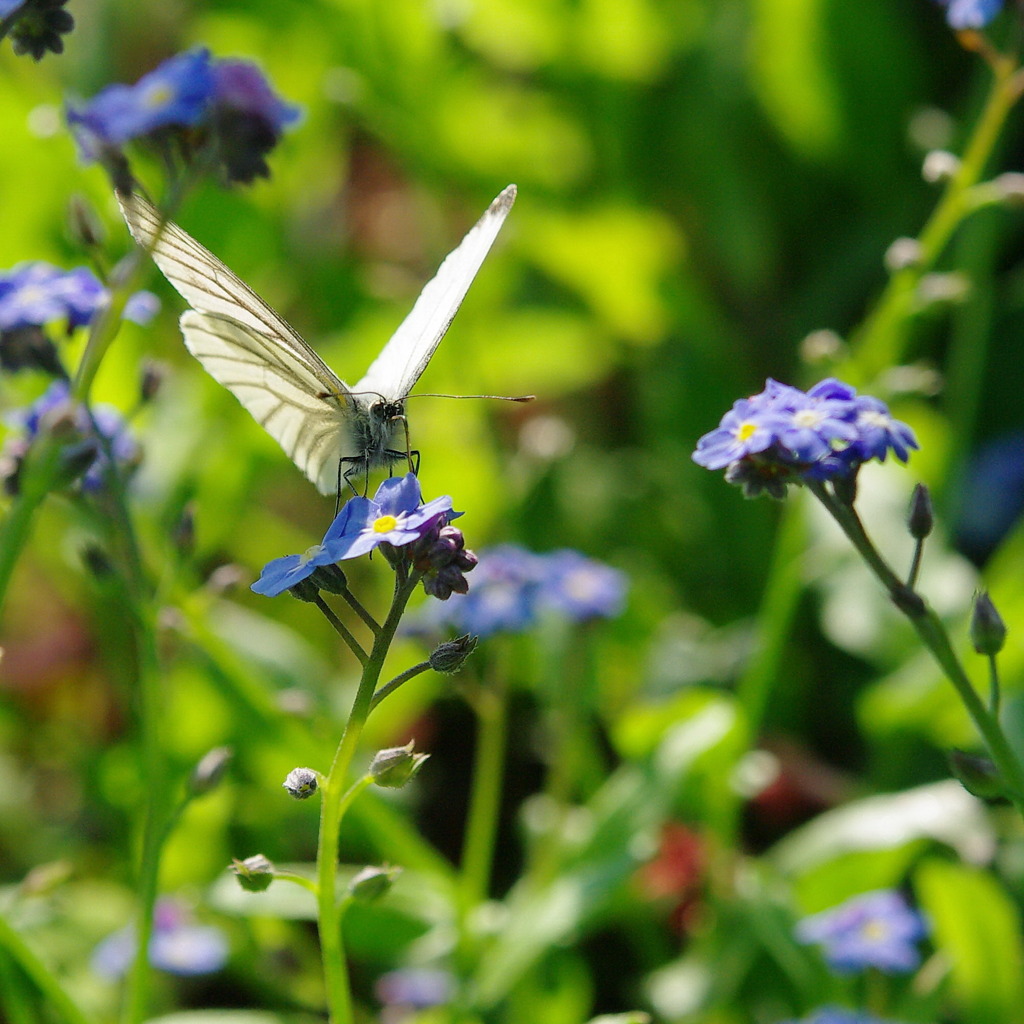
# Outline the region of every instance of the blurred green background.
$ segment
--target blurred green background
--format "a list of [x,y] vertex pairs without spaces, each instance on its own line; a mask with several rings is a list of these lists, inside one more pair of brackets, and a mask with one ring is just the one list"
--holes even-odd
[[[419,387],[435,393],[537,394],[531,406],[424,398],[409,405],[425,497],[452,494],[471,548],[511,540],[542,550],[570,545],[627,571],[632,585],[627,613],[592,636],[593,713],[608,738],[611,761],[644,761],[667,726],[727,698],[731,684],[765,653],[752,624],[774,621],[764,595],[777,557],[800,593],[773,635],[785,637],[781,663],[766,662],[771,696],[760,724],[776,766],[792,770],[784,800],[746,807],[744,843],[761,850],[814,811],[850,795],[897,790],[947,777],[943,747],[973,742],[961,711],[837,539],[813,521],[791,549],[775,543],[781,509],[768,501],[747,502],[688,456],[735,398],[760,390],[767,375],[805,386],[817,377],[800,352],[811,331],[851,332],[885,284],[884,253],[896,237],[916,234],[939,194],[919,174],[927,150],[960,147],[987,89],[989,71],[958,44],[928,0],[262,0],[202,3],[70,0],[78,24],[63,55],[34,64],[0,48],[0,268],[39,258],[69,267],[84,261],[66,229],[69,197],[87,196],[106,223],[111,263],[130,247],[102,170],[79,163],[63,120],[63,103],[139,77],[171,54],[195,45],[258,61],[283,97],[302,106],[305,117],[271,156],[272,178],[230,193],[209,183],[191,197],[177,219],[293,323],[344,380],[359,378],[444,256],[506,183],[520,186],[516,207]],[[237,748],[230,782],[189,811],[169,849],[162,888],[202,892],[231,859],[259,851],[286,862],[312,859],[316,824],[307,807],[269,798],[292,766],[328,759],[354,677],[331,631],[298,602],[257,598],[246,587],[267,560],[313,544],[334,512],[235,402],[185,352],[175,322],[184,304],[153,271],[164,312],[149,329],[126,324],[103,366],[94,395],[128,413],[136,406],[142,361],[156,358],[169,369],[161,396],[132,420],[146,453],[132,488],[153,579],[168,581],[165,665],[173,754],[183,771],[214,744]],[[88,991],[87,949],[129,915],[131,818],[140,796],[128,643],[116,603],[81,566],[91,532],[72,504],[54,497],[43,507],[8,601],[0,674],[0,882],[15,884],[33,867],[59,858],[74,865],[64,903],[48,911],[58,958]],[[946,262],[970,273],[974,287],[961,305],[928,311],[915,322],[908,372],[886,384],[895,412],[913,424],[924,446],[907,471],[885,467],[861,486],[872,524],[899,549],[904,496],[917,478],[934,486],[942,526],[924,582],[942,611],[964,619],[976,570],[946,546],[965,501],[964,466],[977,445],[1024,428],[1019,340],[1024,299],[1019,212],[981,212],[959,236]],[[409,810],[445,852],[457,852],[471,720],[446,680],[412,683],[371,722],[372,741],[387,745],[420,730],[439,767]],[[609,1002],[640,1001],[641,979],[674,954],[673,933],[618,921],[633,950],[622,979],[594,982]],[[733,739],[677,794],[676,813],[707,827],[743,739]],[[544,693],[524,682],[524,728],[510,753],[509,822],[544,761],[531,737]],[[233,933],[236,948],[271,950],[289,973],[313,945],[312,934],[262,919]],[[1007,620],[1024,611],[1017,535],[985,550],[989,583]],[[255,1002],[275,986],[239,966],[214,995],[191,989],[167,1002]],[[187,505],[196,515],[195,562],[179,566],[166,538]],[[44,382],[26,375],[0,381],[7,409],[34,399]],[[511,824],[497,869],[498,888],[516,876],[518,840]],[[380,565],[353,570],[369,604],[385,599]],[[347,851],[353,860],[375,853],[383,835],[364,822]],[[1019,117],[1001,145],[999,170],[1020,166]],[[242,585],[226,593],[204,582],[215,568],[237,564]],[[623,938],[607,938],[583,957],[596,978]],[[838,774],[825,794],[808,785],[819,757]],[[1011,639],[1006,686],[1017,687],[1023,650]],[[877,869],[878,885],[896,881],[912,854]],[[539,653],[512,648],[524,680]],[[397,654],[396,669],[423,655],[410,639]],[[805,911],[829,901],[808,882]],[[372,948],[362,962],[387,963],[390,953]],[[140,176],[157,186],[156,168],[141,162]]]

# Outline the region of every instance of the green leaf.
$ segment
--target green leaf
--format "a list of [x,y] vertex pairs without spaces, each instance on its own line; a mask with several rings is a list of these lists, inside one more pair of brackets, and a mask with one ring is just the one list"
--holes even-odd
[[999,1024],[1019,1021],[1024,998],[1024,949],[1021,938],[1021,918],[1018,908],[992,875],[976,867],[930,859],[915,872],[915,887],[920,905],[931,922],[934,943],[949,961],[951,987],[963,1020],[969,1024]]

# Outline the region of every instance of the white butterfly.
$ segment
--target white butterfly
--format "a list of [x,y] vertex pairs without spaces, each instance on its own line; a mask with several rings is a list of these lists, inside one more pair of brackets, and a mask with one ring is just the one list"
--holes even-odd
[[501,192],[455,250],[450,253],[365,375],[351,387],[342,382],[288,323],[216,257],[175,224],[163,220],[159,212],[142,196],[118,191],[117,198],[132,237],[147,250],[170,283],[192,307],[181,316],[180,325],[187,348],[216,380],[228,388],[323,494],[335,493],[342,477],[407,457],[407,442],[396,448],[394,434],[404,422],[404,403],[447,330],[516,198],[516,185],[510,185]]

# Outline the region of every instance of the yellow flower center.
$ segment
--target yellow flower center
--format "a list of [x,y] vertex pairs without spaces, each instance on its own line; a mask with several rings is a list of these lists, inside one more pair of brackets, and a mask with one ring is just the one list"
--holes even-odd
[[174,91],[165,84],[160,84],[153,86],[147,90],[143,98],[144,105],[150,108],[159,108],[168,105],[174,97]]
[[310,547],[300,556],[300,564],[306,565],[314,558],[321,553],[323,549],[322,545],[318,544]]
[[861,929],[862,934],[866,939],[877,942],[883,941],[888,937],[889,929],[887,923],[876,919],[865,921]]
[[757,430],[757,423],[750,421],[745,421],[739,428],[736,435],[739,441],[743,441],[747,440],[755,434]]
[[375,520],[372,528],[375,533],[386,533],[390,532],[396,528],[398,524],[397,518],[391,515],[384,515]]

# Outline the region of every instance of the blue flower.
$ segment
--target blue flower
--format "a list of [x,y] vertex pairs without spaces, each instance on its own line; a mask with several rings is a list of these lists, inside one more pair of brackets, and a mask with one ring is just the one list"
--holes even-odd
[[946,18],[948,23],[953,30],[978,29],[985,27],[999,12],[1004,4],[1004,0],[936,0],[943,6],[947,8]]
[[386,1006],[416,1011],[446,1004],[454,994],[455,988],[454,979],[450,973],[439,968],[407,968],[391,971],[381,976],[375,986],[376,996]]
[[256,177],[269,177],[269,168],[264,158],[278,141],[285,127],[297,121],[300,115],[300,109],[282,101],[274,92],[258,67],[254,63],[237,60],[221,60],[214,65],[214,89],[212,115],[212,137],[218,157],[228,180],[249,183]]
[[[181,905],[169,900],[161,900],[156,907],[153,933],[148,950],[150,963],[157,968],[176,975],[193,976],[211,973],[220,969],[227,961],[228,950],[226,938],[221,930],[215,927],[196,925]],[[96,973],[112,979],[122,977],[132,965],[135,955],[135,931],[132,925],[110,935],[99,944],[93,954],[92,967]]]
[[562,549],[544,556],[544,584],[539,591],[540,605],[559,612],[571,621],[580,622],[596,618],[612,618],[620,613],[624,603],[627,584],[623,573],[601,562],[591,559],[572,549]]
[[849,973],[873,967],[888,973],[904,973],[916,969],[922,956],[914,944],[926,935],[925,921],[919,913],[911,909],[901,894],[892,890],[878,890],[854,897],[834,908],[801,920],[797,925],[796,934],[800,942],[821,944],[827,961],[836,972]]
[[[0,332],[35,326],[42,326],[58,320],[65,321],[69,329],[87,326],[96,314],[109,300],[109,293],[93,272],[83,266],[65,271],[42,261],[20,264],[11,271],[0,272]],[[159,300],[149,292],[139,292],[130,297],[124,311],[124,317],[144,324],[159,309]]]
[[321,542],[300,555],[285,556],[268,563],[251,590],[267,596],[275,596],[308,578],[318,566],[324,566],[365,554],[383,544],[401,548],[420,539],[463,513],[453,513],[451,497],[444,496],[423,504],[418,478],[412,472],[403,477],[384,480],[373,499],[358,497],[350,499],[335,518]]
[[726,481],[742,485],[748,497],[766,491],[775,497],[784,497],[787,485],[808,479],[827,480],[850,476],[868,459],[883,461],[891,450],[900,461],[907,461],[910,449],[919,447],[910,427],[893,418],[884,403],[870,396],[861,396],[849,385],[830,377],[805,392],[770,379],[762,393],[736,402],[717,428],[700,438],[692,459],[708,469],[727,468]]
[[81,478],[81,487],[87,491],[98,491],[102,486],[110,455],[119,466],[129,466],[137,460],[140,448],[129,431],[122,415],[112,407],[104,405],[93,406],[91,412],[71,399],[69,384],[64,380],[56,380],[32,405],[11,417],[14,424],[21,427],[24,435],[8,444],[6,454],[14,463],[25,454],[46,423],[60,416],[63,411],[82,441],[92,441],[94,448],[93,456]]
[[432,631],[445,627],[482,637],[501,632],[517,633],[533,627],[545,613],[557,614],[575,623],[617,615],[622,607],[626,585],[624,576],[616,570],[567,548],[547,554],[537,554],[517,545],[497,546],[480,554],[469,594],[454,594],[444,606],[431,606],[418,628]]
[[103,90],[85,105],[77,109],[69,107],[67,116],[84,160],[93,161],[100,159],[107,150],[120,148],[125,142],[143,137],[165,127],[196,125],[205,115],[215,87],[208,49],[200,48],[177,55],[165,61],[133,85],[114,84]]
[[786,1024],[894,1024],[894,1022],[887,1022],[867,1014],[842,1008],[832,1007],[823,1007],[814,1011],[808,1016],[803,1018],[799,1021],[791,1021]]

